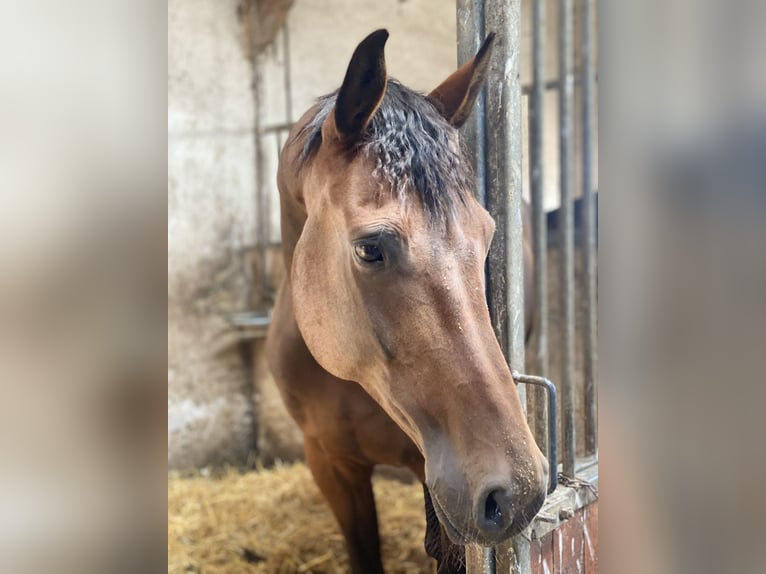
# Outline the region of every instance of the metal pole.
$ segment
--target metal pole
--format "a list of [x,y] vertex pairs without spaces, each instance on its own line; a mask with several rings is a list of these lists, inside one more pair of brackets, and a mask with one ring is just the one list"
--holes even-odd
[[270,202],[266,188],[265,159],[265,146],[263,128],[263,104],[264,100],[263,77],[263,55],[254,50],[253,61],[253,90],[255,103],[254,126],[254,137],[256,192],[257,243],[259,258],[259,289],[258,298],[262,301],[268,289],[269,283],[268,267],[267,263],[268,255],[268,246],[270,239]]
[[[496,231],[489,255],[489,300],[493,326],[512,369],[524,370],[524,323],[522,197],[522,132],[521,117],[522,100],[520,70],[521,0],[486,0],[485,5],[485,29],[496,33],[495,50],[489,69],[486,110],[487,150],[487,205],[496,222]],[[529,542],[521,535],[496,548],[496,568],[499,573],[529,573]],[[522,406],[526,407],[526,393],[524,388],[517,386]]]
[[[476,197],[480,204],[486,207],[487,196],[486,191],[486,134],[485,127],[486,91],[484,89],[477,99],[476,108],[460,130],[461,143],[470,159],[476,183]],[[456,0],[456,11],[458,48],[457,52],[458,66],[462,65],[476,54],[485,36],[484,27],[484,0]],[[467,574],[495,574],[495,559],[494,548],[488,548],[477,545],[468,545],[465,549]]]
[[466,553],[466,574],[496,574],[495,559],[494,548],[475,545],[468,545],[465,547]]
[[282,30],[284,67],[283,72],[284,93],[285,103],[285,119],[287,124],[292,124],[293,120],[292,105],[292,85],[291,68],[290,45],[289,25],[286,20]]
[[559,214],[559,223],[560,272],[562,371],[561,399],[562,405],[562,430],[563,446],[562,458],[564,474],[573,478],[575,473],[574,384],[574,253],[573,184],[574,141],[573,134],[573,81],[574,77],[573,54],[573,0],[559,0],[559,64],[560,86],[559,100],[560,144],[560,180],[561,208]]
[[[461,142],[470,157],[476,183],[476,197],[481,205],[486,206],[486,182],[485,153],[486,137],[485,124],[486,90],[483,89],[476,101],[476,109],[460,129]],[[458,67],[473,57],[477,52],[486,35],[484,31],[484,0],[457,0],[456,6],[457,12],[457,51]]]
[[595,54],[595,0],[583,0],[582,66],[583,104],[582,114],[583,186],[585,237],[585,301],[586,305],[585,324],[584,387],[585,423],[585,452],[590,455],[596,452],[597,445],[596,376],[597,354],[597,316],[596,223],[596,208],[594,200],[593,167],[594,124],[595,110],[594,96],[595,86],[594,60]]
[[524,319],[521,148],[521,93],[519,57],[520,35],[520,0],[487,0],[485,7],[486,30],[496,32],[495,51],[489,69],[487,88],[487,206],[496,223],[496,231],[489,254],[490,311],[497,336],[512,368],[520,370],[524,369]]
[[[536,351],[535,361],[537,373],[543,377],[548,377],[548,332],[547,223],[544,208],[544,110],[545,84],[545,35],[546,19],[545,0],[533,0],[533,43],[532,47],[533,69],[533,81],[530,102],[530,146],[530,181],[532,203],[534,271],[535,322],[533,331]],[[550,460],[552,453],[547,452],[548,438],[548,424],[557,424],[554,418],[546,419],[546,410],[545,391],[539,387],[533,390],[533,404],[535,437],[540,448]]]

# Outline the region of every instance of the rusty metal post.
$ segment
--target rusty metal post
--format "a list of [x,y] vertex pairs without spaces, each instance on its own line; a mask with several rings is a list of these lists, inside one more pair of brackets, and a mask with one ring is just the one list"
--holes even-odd
[[[496,230],[488,257],[487,274],[487,296],[493,328],[511,368],[524,371],[524,307],[523,276],[521,99],[520,60],[521,0],[492,0],[480,1],[458,0],[457,9],[459,40],[459,58],[461,62],[474,54],[485,34],[491,31],[496,34],[494,53],[490,64],[486,92],[486,101],[476,114],[475,124],[466,130],[465,143],[473,150],[479,198],[485,185],[485,205],[495,220]],[[523,573],[529,572],[529,545],[526,539],[520,536],[492,551],[473,546],[466,548],[468,574]],[[517,387],[523,405],[527,406],[525,388]],[[486,143],[481,136],[483,130],[486,135]]]
[[[487,205],[496,222],[496,232],[489,254],[489,305],[495,331],[512,369],[524,371],[524,310],[522,184],[522,97],[520,71],[521,0],[485,0],[485,29],[496,33],[495,53],[490,64],[487,86],[486,120],[487,142]],[[500,574],[529,572],[529,541],[521,535],[496,548],[496,569]],[[522,406],[526,408],[526,389],[517,386]]]
[[563,473],[573,478],[575,473],[575,436],[574,419],[575,411],[574,388],[574,229],[573,179],[574,165],[573,101],[574,89],[573,40],[573,0],[559,0],[559,127],[561,208],[559,214],[559,235],[561,319],[562,375],[561,385],[562,421],[562,451]]
[[[485,30],[496,32],[495,49],[488,73],[486,116],[487,146],[487,207],[496,222],[496,231],[489,253],[488,283],[489,287],[489,305],[495,333],[513,369],[524,370],[523,239],[522,229],[521,122],[520,43],[520,0],[487,0],[485,4]],[[522,395],[522,406],[526,402]]]
[[[478,98],[475,110],[460,130],[461,143],[470,159],[476,183],[476,199],[485,207],[487,199],[486,170],[486,133],[485,129],[486,91],[482,90]],[[457,58],[459,67],[475,55],[485,37],[484,24],[484,0],[456,0],[457,38]],[[466,549],[466,566],[467,574],[495,574],[495,563],[494,548],[488,548],[470,544]]]
[[594,198],[593,161],[595,104],[594,98],[595,86],[595,71],[594,67],[595,51],[595,0],[583,0],[582,21],[582,91],[582,142],[583,164],[582,178],[584,207],[585,247],[585,283],[584,288],[586,309],[585,318],[584,370],[585,442],[586,455],[594,454],[597,449],[596,371],[597,359],[597,283],[596,256],[596,208]]

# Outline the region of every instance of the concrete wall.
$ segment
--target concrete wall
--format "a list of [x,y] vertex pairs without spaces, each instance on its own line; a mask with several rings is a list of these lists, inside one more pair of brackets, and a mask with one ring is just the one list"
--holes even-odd
[[254,443],[254,420],[248,363],[224,319],[226,313],[245,310],[249,303],[249,250],[254,243],[256,215],[255,211],[254,110],[251,85],[252,67],[243,37],[235,0],[169,0],[168,9],[168,462],[171,467],[193,467],[209,463],[243,460]]

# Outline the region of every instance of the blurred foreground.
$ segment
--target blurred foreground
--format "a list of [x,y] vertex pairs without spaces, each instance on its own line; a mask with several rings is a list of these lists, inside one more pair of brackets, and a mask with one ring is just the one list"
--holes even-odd
[[[166,249],[164,67],[166,53],[165,14],[156,3],[76,2],[0,3],[0,454],[0,572],[151,572],[163,569],[167,487],[165,277]],[[610,4],[601,12],[600,211],[600,531],[604,572],[763,572],[766,558],[761,524],[766,502],[760,488],[766,478],[764,451],[766,324],[766,79],[764,73],[766,6],[755,2],[654,2]]]

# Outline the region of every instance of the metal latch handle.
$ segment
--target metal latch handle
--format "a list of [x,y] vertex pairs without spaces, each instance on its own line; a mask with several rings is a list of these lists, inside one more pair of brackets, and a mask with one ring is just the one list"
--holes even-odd
[[556,489],[558,482],[557,443],[557,391],[555,385],[548,379],[544,377],[528,375],[512,371],[512,377],[516,383],[530,384],[542,387],[547,391],[548,397],[548,422],[547,426],[548,430],[548,451],[549,473],[549,481],[548,494],[552,493]]

